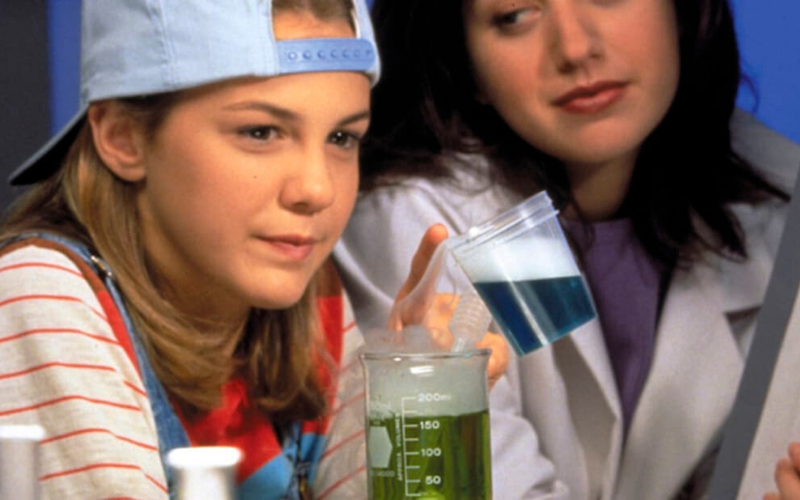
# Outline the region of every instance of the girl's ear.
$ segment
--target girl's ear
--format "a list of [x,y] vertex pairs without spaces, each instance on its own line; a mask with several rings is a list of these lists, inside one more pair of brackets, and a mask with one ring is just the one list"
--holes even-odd
[[88,109],[87,116],[92,132],[95,147],[100,158],[109,170],[122,180],[133,182],[141,181],[146,175],[146,171],[144,159],[145,143],[141,128],[134,118],[123,107],[120,103],[112,100],[93,103]]

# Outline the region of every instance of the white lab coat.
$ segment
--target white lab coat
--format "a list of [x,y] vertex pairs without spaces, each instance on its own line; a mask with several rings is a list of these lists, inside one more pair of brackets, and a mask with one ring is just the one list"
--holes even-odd
[[[756,206],[733,206],[745,233],[749,259],[738,263],[707,253],[700,263],[674,270],[661,313],[651,368],[624,443],[620,401],[599,322],[594,320],[554,344],[512,362],[506,376],[496,384],[491,395],[493,483],[494,498],[501,500],[524,498],[581,500],[585,499],[654,500],[673,498],[691,479],[699,498],[710,478],[723,424],[732,406],[754,329],[756,315],[766,289],[785,218],[786,204],[775,201]],[[434,222],[443,222],[455,235],[520,201],[496,186],[481,190],[484,177],[465,171],[459,173],[461,184],[476,188],[466,192],[447,183],[414,178],[399,185],[374,191],[361,199],[342,240],[334,255],[364,331],[383,324],[424,229]],[[744,113],[737,112],[732,123],[734,147],[774,183],[790,193],[800,164],[800,147],[774,133]]]

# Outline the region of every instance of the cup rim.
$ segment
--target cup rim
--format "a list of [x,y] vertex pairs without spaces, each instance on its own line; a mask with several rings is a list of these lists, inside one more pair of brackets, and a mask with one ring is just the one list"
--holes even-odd
[[547,219],[556,216],[559,212],[553,205],[546,191],[543,190],[526,199],[522,202],[480,224],[472,227],[463,233],[449,238],[444,242],[449,250],[456,256],[463,254],[501,234],[512,231],[524,222],[530,226],[537,226]]

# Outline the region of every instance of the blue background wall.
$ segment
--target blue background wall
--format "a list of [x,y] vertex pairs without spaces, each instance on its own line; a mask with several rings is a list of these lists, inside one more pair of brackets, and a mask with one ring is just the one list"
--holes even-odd
[[[742,107],[754,113],[769,126],[800,143],[800,31],[796,28],[800,20],[800,0],[780,0],[766,4],[759,0],[732,0],[738,30],[744,70],[754,82],[758,95],[757,99],[745,88],[740,93],[739,102]],[[51,80],[52,130],[57,130],[59,126],[67,121],[77,106],[78,84],[77,66],[78,52],[79,0],[48,0],[48,8],[52,76]]]
[[740,91],[739,104],[750,111],[756,103],[755,113],[772,128],[800,143],[800,31],[797,27],[800,20],[800,3],[796,0],[779,0],[775,2],[765,2],[758,0],[732,0],[744,71],[749,75],[755,84],[758,95],[757,104],[746,89]]
[[49,48],[51,115],[51,133],[55,132],[63,125],[67,123],[78,108],[79,90],[80,0],[48,0],[47,22],[48,26]]

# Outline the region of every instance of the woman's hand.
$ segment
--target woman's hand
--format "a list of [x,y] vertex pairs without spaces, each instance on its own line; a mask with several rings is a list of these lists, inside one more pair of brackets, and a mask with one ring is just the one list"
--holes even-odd
[[488,363],[487,372],[488,380],[490,388],[493,387],[494,383],[504,374],[508,366],[509,360],[509,352],[508,345],[505,339],[499,334],[487,332],[485,337],[475,345],[479,348],[486,348],[491,349],[492,353]]
[[[405,325],[421,324],[432,307],[438,308],[447,303],[449,299],[436,296],[433,289],[433,282],[428,290],[415,290],[422,280],[438,246],[448,237],[448,232],[445,226],[436,223],[426,230],[412,259],[409,275],[401,287],[395,299],[394,304],[388,326],[391,330],[400,331]],[[412,291],[417,294],[414,301],[403,303],[403,307],[397,307]]]
[[788,453],[788,457],[783,457],[777,462],[774,475],[776,484],[780,493],[769,493],[764,496],[764,500],[800,500],[800,442],[794,442],[789,444]]
[[[390,320],[389,328],[398,331],[407,325],[424,323],[434,336],[434,342],[448,349],[454,340],[447,327],[454,312],[458,297],[448,294],[435,294],[432,289],[425,294],[425,299],[416,302],[409,307],[405,307],[399,310],[399,314],[393,316]],[[437,248],[448,236],[447,228],[440,224],[434,224],[426,231],[412,260],[410,271],[395,300],[395,306],[415,289],[422,279]],[[490,388],[504,374],[509,362],[509,352],[507,343],[503,337],[495,333],[487,332],[484,338],[475,347],[491,349],[492,353],[487,368],[487,372]]]

